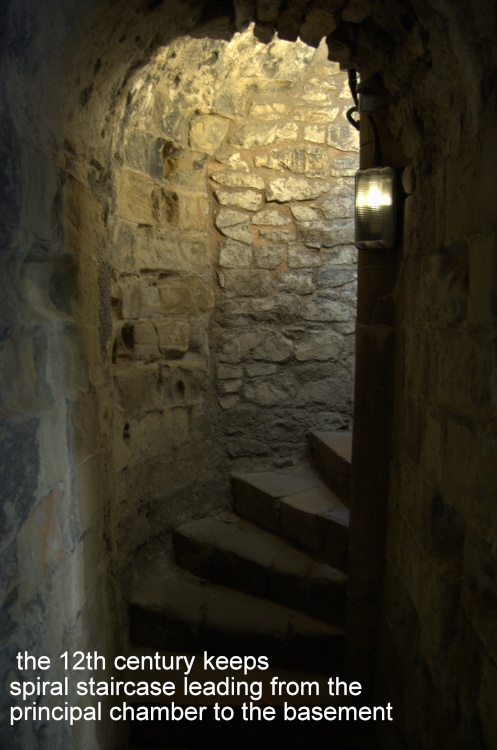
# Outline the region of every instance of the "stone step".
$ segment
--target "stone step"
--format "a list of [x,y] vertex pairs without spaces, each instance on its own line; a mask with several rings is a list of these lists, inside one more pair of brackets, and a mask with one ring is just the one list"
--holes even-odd
[[231,513],[226,512],[216,517],[201,519],[185,524],[173,533],[173,545],[176,562],[192,573],[220,584],[238,589],[262,598],[266,598],[339,626],[344,626],[346,605],[346,576],[326,563],[317,562],[307,554],[292,546],[282,539],[250,523]]
[[311,464],[326,484],[346,506],[350,508],[351,481],[352,432],[334,432],[317,431],[309,433]]
[[349,511],[331,491],[314,475],[304,476],[291,473],[269,471],[245,474],[232,474],[233,501],[235,512],[273,533],[297,545],[341,571],[347,571],[347,558]]
[[344,631],[340,628],[308,616],[291,608],[201,580],[182,570],[171,571],[166,562],[161,571],[156,563],[151,570],[141,569],[129,605],[131,642],[151,647],[180,652],[200,653],[205,650],[210,654],[229,656],[238,655],[266,656],[271,666],[329,674],[341,674],[344,651]]

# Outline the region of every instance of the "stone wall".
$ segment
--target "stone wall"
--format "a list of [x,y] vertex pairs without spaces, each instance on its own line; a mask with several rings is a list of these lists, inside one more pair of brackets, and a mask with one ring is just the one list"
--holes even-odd
[[228,459],[292,464],[306,451],[306,433],[314,427],[348,427],[351,417],[355,283],[352,207],[353,178],[357,163],[356,133],[344,119],[351,100],[345,75],[326,58],[326,51],[278,41],[263,46],[249,30],[228,43],[209,40],[180,40],[159,54],[152,65],[137,77],[116,139],[114,168],[115,210],[108,257],[111,264],[113,327],[112,363],[115,392],[114,447],[122,533],[120,544],[122,555],[192,514],[205,513],[227,501]]

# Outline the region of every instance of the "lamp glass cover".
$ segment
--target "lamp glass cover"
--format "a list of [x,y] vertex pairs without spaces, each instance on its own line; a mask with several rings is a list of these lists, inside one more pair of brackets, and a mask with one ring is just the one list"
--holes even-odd
[[395,171],[390,167],[375,167],[360,170],[356,173],[355,182],[355,244],[358,249],[389,249],[394,247],[396,241],[395,202]]

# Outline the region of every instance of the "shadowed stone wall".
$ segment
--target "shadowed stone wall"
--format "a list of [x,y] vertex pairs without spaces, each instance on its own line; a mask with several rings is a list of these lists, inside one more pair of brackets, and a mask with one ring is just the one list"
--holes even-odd
[[[2,492],[1,683],[12,678],[13,653],[26,646],[36,653],[56,653],[72,644],[109,653],[118,631],[112,615],[118,584],[112,567],[120,534],[114,466],[125,445],[114,445],[113,434],[123,441],[127,419],[114,402],[114,384],[125,369],[125,346],[135,352],[140,336],[121,335],[112,366],[112,349],[119,330],[148,316],[120,318],[120,304],[142,271],[133,267],[127,282],[119,275],[127,269],[113,260],[116,153],[126,164],[120,126],[126,116],[129,87],[145,64],[154,60],[159,48],[196,29],[196,36],[227,40],[253,16],[256,35],[269,41],[276,28],[283,39],[317,44],[326,35],[331,58],[357,68],[365,78],[379,72],[392,99],[387,125],[413,164],[403,177],[406,190],[404,240],[395,295],[396,364],[392,380],[394,434],[385,437],[383,423],[376,423],[378,439],[391,441],[390,494],[382,500],[389,516],[379,657],[379,702],[393,698],[395,722],[381,742],[382,748],[488,748],[494,745],[497,672],[494,634],[497,592],[495,474],[496,445],[495,370],[495,235],[496,5],[489,0],[443,2],[380,0],[236,3],[236,7],[191,1],[100,3],[18,0],[1,4],[1,241]],[[116,737],[98,740],[92,725],[39,727],[28,725],[1,740],[8,747],[112,747]],[[212,218],[212,281],[217,270],[217,246],[224,240],[214,227],[214,198],[206,192]],[[183,353],[187,336],[183,325],[172,350],[168,335],[165,352]],[[240,386],[242,399],[254,376],[243,369]],[[145,326],[140,352],[150,345]],[[296,218],[283,203],[275,209]],[[216,299],[227,293],[226,277]],[[227,116],[220,110],[198,114]],[[242,400],[225,410],[242,409]]]

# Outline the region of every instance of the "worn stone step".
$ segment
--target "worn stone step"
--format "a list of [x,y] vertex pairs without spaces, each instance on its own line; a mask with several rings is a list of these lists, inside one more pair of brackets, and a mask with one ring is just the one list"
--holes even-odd
[[307,554],[289,544],[284,540],[250,523],[231,513],[224,513],[219,516],[192,521],[178,528],[173,535],[173,544],[176,562],[194,574],[208,579],[214,582],[242,590],[248,593],[277,602],[340,626],[345,625],[346,595],[346,576],[326,563],[317,562]]
[[352,432],[334,432],[317,431],[309,433],[310,453],[311,463],[313,467],[327,485],[347,507],[350,507],[351,481]]
[[305,476],[282,472],[258,472],[254,473],[232,475],[233,503],[236,512],[273,533],[302,547],[313,555],[321,558],[334,567],[346,572],[347,563],[349,511],[331,491],[314,475]]
[[314,672],[341,673],[344,651],[344,631],[340,628],[308,616],[291,608],[201,580],[183,571],[172,571],[165,565],[161,573],[156,564],[152,570],[142,570],[129,603],[130,631],[132,643],[173,651],[197,653],[207,650],[210,654],[267,656],[271,666]]

